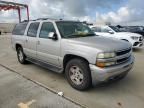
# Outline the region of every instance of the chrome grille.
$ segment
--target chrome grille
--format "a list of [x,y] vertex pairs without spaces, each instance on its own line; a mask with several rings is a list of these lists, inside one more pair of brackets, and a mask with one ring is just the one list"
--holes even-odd
[[120,64],[125,62],[129,60],[130,59],[130,55],[129,57],[127,57],[120,59],[117,60],[117,64]]
[[116,59],[116,64],[120,64],[126,62],[130,59],[131,55],[130,53],[132,49],[130,48],[122,50],[116,52],[117,60]]
[[119,51],[116,52],[116,56],[120,56],[128,53],[132,50],[131,49],[130,47],[129,49],[127,49]]

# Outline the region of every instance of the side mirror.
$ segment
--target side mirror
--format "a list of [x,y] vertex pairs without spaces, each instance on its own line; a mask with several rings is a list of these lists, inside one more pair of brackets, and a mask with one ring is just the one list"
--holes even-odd
[[57,34],[53,32],[51,32],[48,34],[48,38],[53,40],[57,40]]
[[115,33],[112,31],[108,31],[108,33],[113,34]]

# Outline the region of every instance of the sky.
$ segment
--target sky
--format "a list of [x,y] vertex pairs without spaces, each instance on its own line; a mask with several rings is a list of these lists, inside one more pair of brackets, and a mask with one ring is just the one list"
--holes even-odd
[[[144,25],[144,11],[143,0],[6,0],[4,1],[9,1],[21,3],[24,3],[29,5],[30,15],[30,19],[43,18],[53,18],[58,19],[62,18],[65,19],[76,20],[92,22],[101,23],[106,22],[110,22],[113,24],[128,24],[141,25],[139,24]],[[11,10],[9,11],[0,11],[0,22],[18,22],[18,18],[17,11]],[[23,21],[26,17],[26,11],[24,10],[22,10],[22,15]]]

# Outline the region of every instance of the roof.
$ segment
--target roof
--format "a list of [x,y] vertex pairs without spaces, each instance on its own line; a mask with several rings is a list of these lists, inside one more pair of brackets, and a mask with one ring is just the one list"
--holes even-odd
[[68,22],[69,21],[74,22],[78,22],[80,21],[70,20],[66,20],[60,19],[48,18],[39,18],[37,19],[31,20],[27,21],[29,20],[25,20],[21,23],[25,22],[34,21],[57,21],[55,22],[63,21],[67,21]]

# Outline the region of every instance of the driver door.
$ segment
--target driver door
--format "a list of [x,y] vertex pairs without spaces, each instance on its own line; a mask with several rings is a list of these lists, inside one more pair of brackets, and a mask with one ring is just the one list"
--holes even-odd
[[49,33],[52,32],[56,33],[55,27],[54,26],[52,22],[43,22],[41,26],[41,28],[39,34],[37,45],[37,57],[40,61],[50,64],[57,66],[60,66],[59,60],[60,52],[60,42],[59,40],[55,40],[48,38]]

